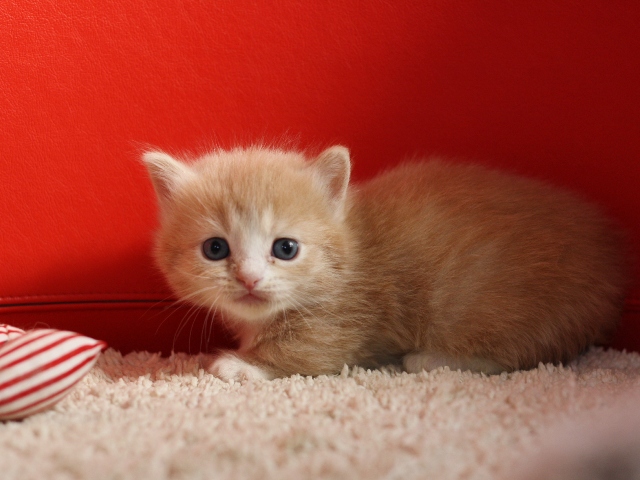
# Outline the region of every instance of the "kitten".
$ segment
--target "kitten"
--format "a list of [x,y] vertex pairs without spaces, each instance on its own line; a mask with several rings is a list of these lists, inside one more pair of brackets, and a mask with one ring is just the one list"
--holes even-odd
[[155,253],[158,265],[178,296],[220,315],[239,338],[239,351],[225,351],[210,365],[210,371],[223,379],[277,378],[297,373],[305,375],[336,374],[346,364],[373,368],[398,361],[411,373],[446,366],[491,374],[536,366],[540,362],[567,361],[595,342],[605,342],[613,332],[620,315],[627,280],[617,235],[595,208],[569,194],[534,181],[475,166],[437,161],[402,165],[364,184],[349,187],[350,157],[347,149],[336,145],[310,160],[300,153],[254,147],[214,152],[188,164],[161,152],[148,152],[144,156],[159,202],[161,224]]

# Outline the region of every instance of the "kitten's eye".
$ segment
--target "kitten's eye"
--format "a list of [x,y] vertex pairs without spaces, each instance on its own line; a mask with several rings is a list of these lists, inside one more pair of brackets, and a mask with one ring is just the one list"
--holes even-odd
[[230,251],[229,246],[226,240],[222,238],[215,237],[206,240],[203,244],[202,249],[204,255],[207,258],[214,261],[221,260],[225,258],[229,255]]
[[298,243],[294,240],[286,238],[282,238],[275,241],[273,245],[272,252],[273,256],[279,259],[286,260],[291,260],[297,255],[298,251]]

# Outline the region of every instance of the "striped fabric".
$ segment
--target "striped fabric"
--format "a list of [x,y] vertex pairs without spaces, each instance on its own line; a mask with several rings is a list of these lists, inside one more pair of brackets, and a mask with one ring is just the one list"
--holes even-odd
[[17,419],[22,418],[50,407],[64,397],[77,382],[91,369],[101,352],[107,345],[103,342],[72,332],[49,329],[31,330],[9,340],[0,346],[0,420]]
[[4,324],[0,324],[0,345],[7,341],[22,335],[26,332],[20,329],[19,328]]

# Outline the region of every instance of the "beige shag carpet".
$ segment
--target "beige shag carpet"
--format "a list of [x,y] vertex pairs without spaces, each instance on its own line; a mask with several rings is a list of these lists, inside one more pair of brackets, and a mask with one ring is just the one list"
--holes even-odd
[[596,479],[640,478],[640,415],[635,411],[640,399],[640,354],[594,349],[565,367],[541,366],[534,370],[489,377],[445,369],[409,375],[391,368],[379,371],[345,368],[339,376],[311,378],[299,377],[251,383],[225,383],[204,372],[201,366],[206,357],[177,354],[167,359],[147,352],[123,355],[107,349],[89,375],[54,409],[17,422],[0,423],[1,479],[295,479],[318,478],[353,479],[538,479],[547,478]]

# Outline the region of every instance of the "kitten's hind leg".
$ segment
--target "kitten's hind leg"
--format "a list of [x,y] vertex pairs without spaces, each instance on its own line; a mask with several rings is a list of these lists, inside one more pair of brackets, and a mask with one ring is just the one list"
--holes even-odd
[[424,370],[429,371],[446,366],[453,370],[469,370],[475,372],[481,372],[487,374],[498,374],[506,370],[502,366],[490,360],[478,357],[466,358],[458,358],[439,353],[421,352],[413,352],[403,356],[403,365],[405,370],[410,373],[418,373]]

